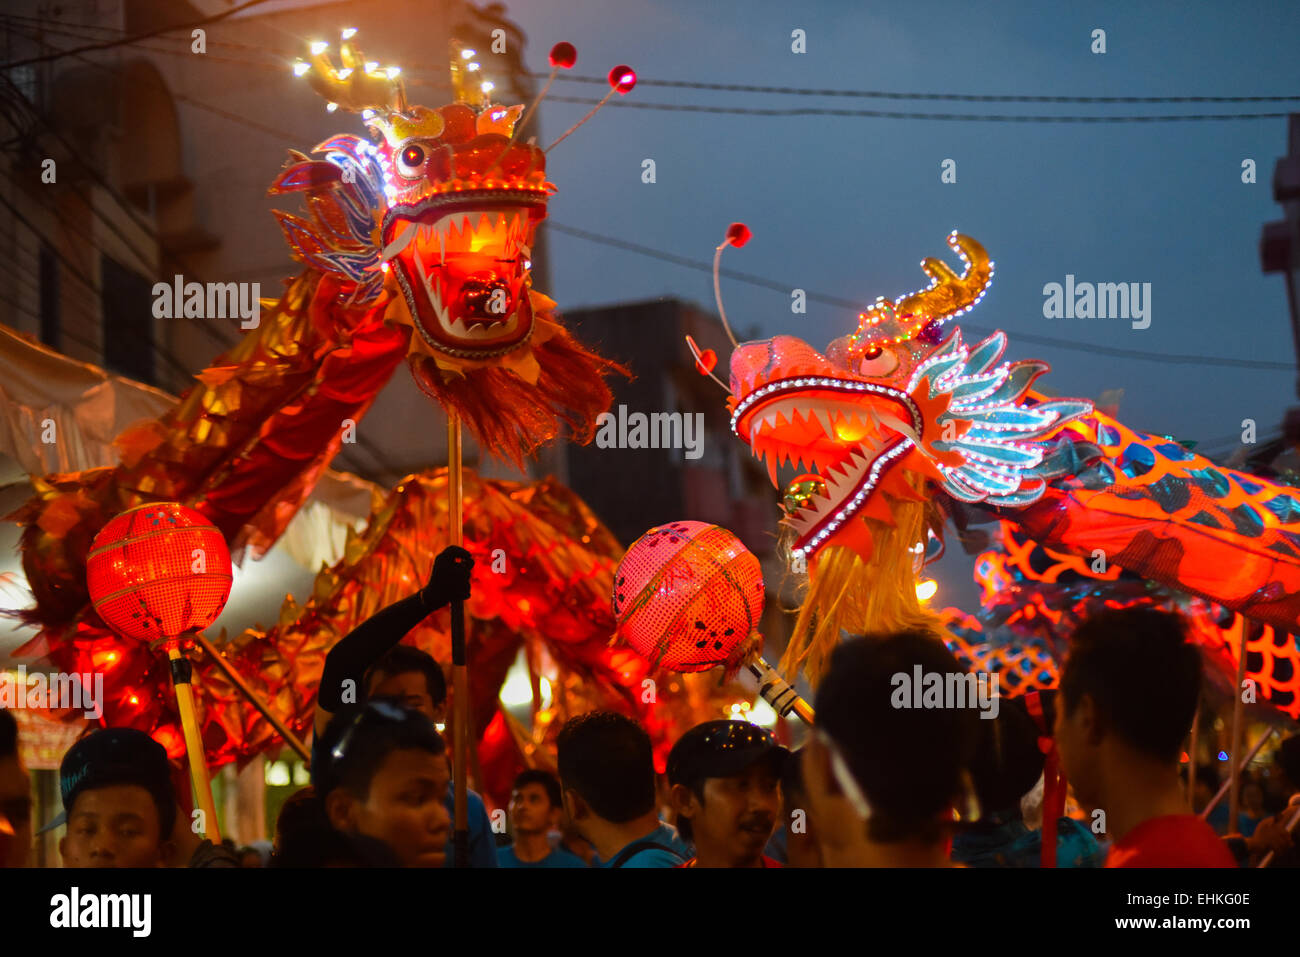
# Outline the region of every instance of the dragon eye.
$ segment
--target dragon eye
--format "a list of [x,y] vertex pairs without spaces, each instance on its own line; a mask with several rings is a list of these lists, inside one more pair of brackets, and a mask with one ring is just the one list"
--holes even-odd
[[424,164],[426,157],[424,148],[415,144],[411,144],[402,149],[398,156],[397,169],[404,176],[411,177],[418,176]]
[[892,350],[885,348],[878,344],[873,344],[865,349],[858,368],[859,374],[867,376],[880,377],[889,375],[898,367],[899,361],[897,354]]

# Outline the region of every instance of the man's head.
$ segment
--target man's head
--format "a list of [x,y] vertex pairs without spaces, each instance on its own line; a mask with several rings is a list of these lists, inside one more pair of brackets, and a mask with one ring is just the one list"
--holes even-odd
[[398,644],[392,648],[369,668],[364,677],[366,698],[381,697],[399,699],[405,707],[420,711],[436,724],[444,722],[447,692],[445,675],[436,660],[422,650],[406,645]]
[[1216,771],[1211,765],[1202,764],[1195,767],[1194,792],[1194,806],[1198,811],[1207,806],[1220,786],[1220,782]]
[[175,848],[170,839],[178,810],[166,750],[146,733],[130,728],[109,728],[94,732],[75,743],[66,754],[60,766],[60,786],[68,831],[58,844],[65,867],[159,867],[167,864]]
[[1039,744],[1039,728],[1025,707],[1023,698],[1002,700],[994,718],[978,722],[976,745],[970,767],[971,776],[982,812],[981,820],[987,823],[1020,817],[1020,799],[1033,788],[1043,774],[1045,755]]
[[795,751],[787,757],[781,780],[782,798],[782,825],[786,830],[786,868],[822,868],[824,863],[813,825],[808,816],[807,792],[803,779],[802,769],[803,751]]
[[281,806],[276,822],[273,846],[274,851],[278,852],[286,840],[299,833],[329,827],[329,821],[324,808],[324,802],[320,799],[315,787],[309,785],[290,795]]
[[701,864],[737,867],[757,866],[781,811],[780,780],[788,753],[767,730],[745,721],[718,720],[702,723],[681,736],[668,756],[667,771],[680,834],[695,844]]
[[30,778],[21,762],[18,751],[17,723],[7,710],[0,709],[0,868],[25,867],[33,839],[31,815]]
[[804,749],[803,776],[808,795],[809,812],[827,860],[868,840],[881,844],[908,842],[939,846],[944,839],[947,814],[961,794],[979,720],[973,702],[967,707],[908,708],[894,707],[895,675],[912,675],[918,666],[923,673],[964,674],[964,670],[938,637],[923,630],[854,638],[836,647],[816,698],[816,733]]
[[355,712],[338,714],[327,729],[325,741],[333,743],[318,777],[318,793],[323,797],[326,814],[332,826],[348,834],[358,834],[384,841],[407,867],[442,867],[451,820],[444,805],[450,778],[444,743],[427,714],[403,706],[398,699],[373,698]]
[[1131,767],[1134,761],[1167,766],[1171,775],[1175,775],[1182,743],[1190,727],[1198,700],[1202,664],[1197,649],[1188,641],[1182,619],[1172,614],[1148,608],[1132,608],[1102,613],[1081,624],[1074,634],[1061,677],[1055,729],[1063,766],[1080,802],[1090,808],[1100,805],[1108,768]]
[[509,808],[511,824],[516,835],[526,835],[542,834],[559,827],[563,813],[563,800],[558,779],[550,772],[540,769],[529,769],[518,775],[514,782]]
[[1300,734],[1292,734],[1281,742],[1276,753],[1275,762],[1283,777],[1282,784],[1289,794],[1296,791],[1300,791]]
[[565,811],[579,832],[590,841],[592,823],[624,824],[653,813],[655,806],[655,774],[651,741],[647,733],[632,719],[613,712],[593,712],[571,719],[563,728],[557,740],[557,761]]

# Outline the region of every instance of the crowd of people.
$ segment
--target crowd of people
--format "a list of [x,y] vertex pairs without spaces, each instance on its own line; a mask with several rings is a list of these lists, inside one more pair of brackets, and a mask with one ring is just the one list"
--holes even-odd
[[[1147,608],[1099,614],[1076,630],[1057,691],[1005,700],[982,712],[974,706],[899,707],[898,675],[964,673],[941,639],[923,631],[861,636],[841,642],[815,695],[816,722],[805,746],[792,754],[766,729],[743,720],[708,720],[679,737],[657,775],[650,736],[633,718],[596,711],[569,719],[556,740],[555,771],[527,769],[514,781],[506,828],[494,829],[481,796],[467,792],[469,864],[474,867],[1035,867],[1047,834],[1058,867],[1245,867],[1272,853],[1272,867],[1300,864],[1288,825],[1300,808],[1300,734],[1282,740],[1266,779],[1246,778],[1239,822],[1231,828],[1226,814],[1197,815],[1189,806],[1188,785],[1199,809],[1219,787],[1214,772],[1181,775],[1183,748],[1200,696],[1201,661],[1178,616]],[[59,771],[64,813],[44,827],[68,825],[58,847],[65,867],[445,867],[454,865],[452,765],[441,733],[447,694],[442,669],[428,654],[399,642],[426,614],[469,595],[470,555],[453,547],[440,554],[427,587],[377,614],[336,645],[325,662],[314,727],[311,784],[291,796],[279,812],[273,846],[239,848],[199,839],[180,810],[165,750],[145,733],[120,727],[94,731],[70,748]],[[28,778],[19,763],[12,717],[0,711],[0,821],[0,855],[21,866],[33,838]],[[1062,814],[1044,797],[1058,761],[1078,804],[1074,814]]]

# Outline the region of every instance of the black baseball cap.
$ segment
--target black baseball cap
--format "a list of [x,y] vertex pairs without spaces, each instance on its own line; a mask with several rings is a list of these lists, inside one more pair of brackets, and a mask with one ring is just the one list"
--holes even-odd
[[743,720],[716,720],[700,724],[686,732],[674,745],[666,761],[669,784],[698,788],[705,779],[728,777],[741,773],[761,760],[771,760],[778,775],[784,771],[784,764],[789,758],[789,751],[778,743],[771,731]]
[[85,790],[123,784],[139,785],[151,794],[158,811],[161,837],[165,840],[169,838],[175,822],[177,803],[166,750],[148,734],[132,728],[108,728],[96,731],[74,743],[65,755],[60,766],[60,782],[63,810],[37,833],[43,833],[64,824],[77,796]]

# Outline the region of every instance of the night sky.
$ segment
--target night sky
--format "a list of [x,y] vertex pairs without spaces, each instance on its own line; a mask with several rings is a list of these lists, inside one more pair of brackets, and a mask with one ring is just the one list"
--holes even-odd
[[[825,296],[867,304],[880,295],[896,297],[926,283],[918,261],[932,255],[959,266],[943,239],[955,227],[983,242],[998,266],[992,291],[962,324],[969,340],[994,327],[1007,331],[1010,358],[1042,358],[1054,368],[1038,385],[1055,394],[1089,396],[1122,388],[1119,416],[1129,426],[1195,440],[1210,454],[1231,452],[1246,417],[1256,419],[1261,438],[1275,433],[1294,394],[1293,347],[1282,277],[1261,274],[1257,244],[1263,223],[1283,215],[1271,195],[1272,166],[1286,148],[1286,119],[1098,124],[970,122],[858,117],[725,115],[608,108],[549,155],[548,168],[560,191],[551,204],[551,221],[707,263],[729,222],[742,219],[755,231],[752,243],[723,257],[725,266]],[[821,97],[656,87],[653,80],[908,93],[1091,96],[1254,96],[1300,94],[1300,4],[1089,3],[1089,12],[1036,3],[809,4],[759,0],[744,3],[543,1],[508,5],[530,40],[526,61],[542,72],[551,43],[570,39],[580,52],[574,74],[600,76],[617,62],[632,65],[643,82],[626,101],[770,109],[817,108],[943,113],[1102,116],[1300,111],[1298,102],[1155,104],[997,103]],[[552,230],[551,295],[566,309],[668,295],[712,305],[710,275]],[[854,325],[854,310],[810,300],[806,315],[791,314],[790,294],[724,279],[722,292],[733,324],[757,337],[794,333],[820,349]],[[1080,281],[1151,283],[1151,327],[1137,330],[1124,319],[1046,319],[1043,285]],[[975,604],[969,559],[956,556],[941,565],[939,603]],[[544,143],[548,143],[589,107],[553,101],[543,106]],[[565,96],[602,96],[598,86],[557,81],[551,92]],[[806,30],[806,54],[791,53],[791,31]],[[940,183],[943,160],[956,160],[957,183]],[[1242,160],[1255,159],[1257,184],[1242,184]],[[1091,53],[1093,29],[1106,30],[1106,54]],[[640,181],[645,158],[655,159],[657,183]],[[1152,360],[1114,356],[1110,350],[1150,352]],[[1161,360],[1170,355],[1202,357],[1201,363]],[[1265,364],[1225,367],[1221,357]],[[1061,340],[1061,345],[1024,341],[1023,335]]]

